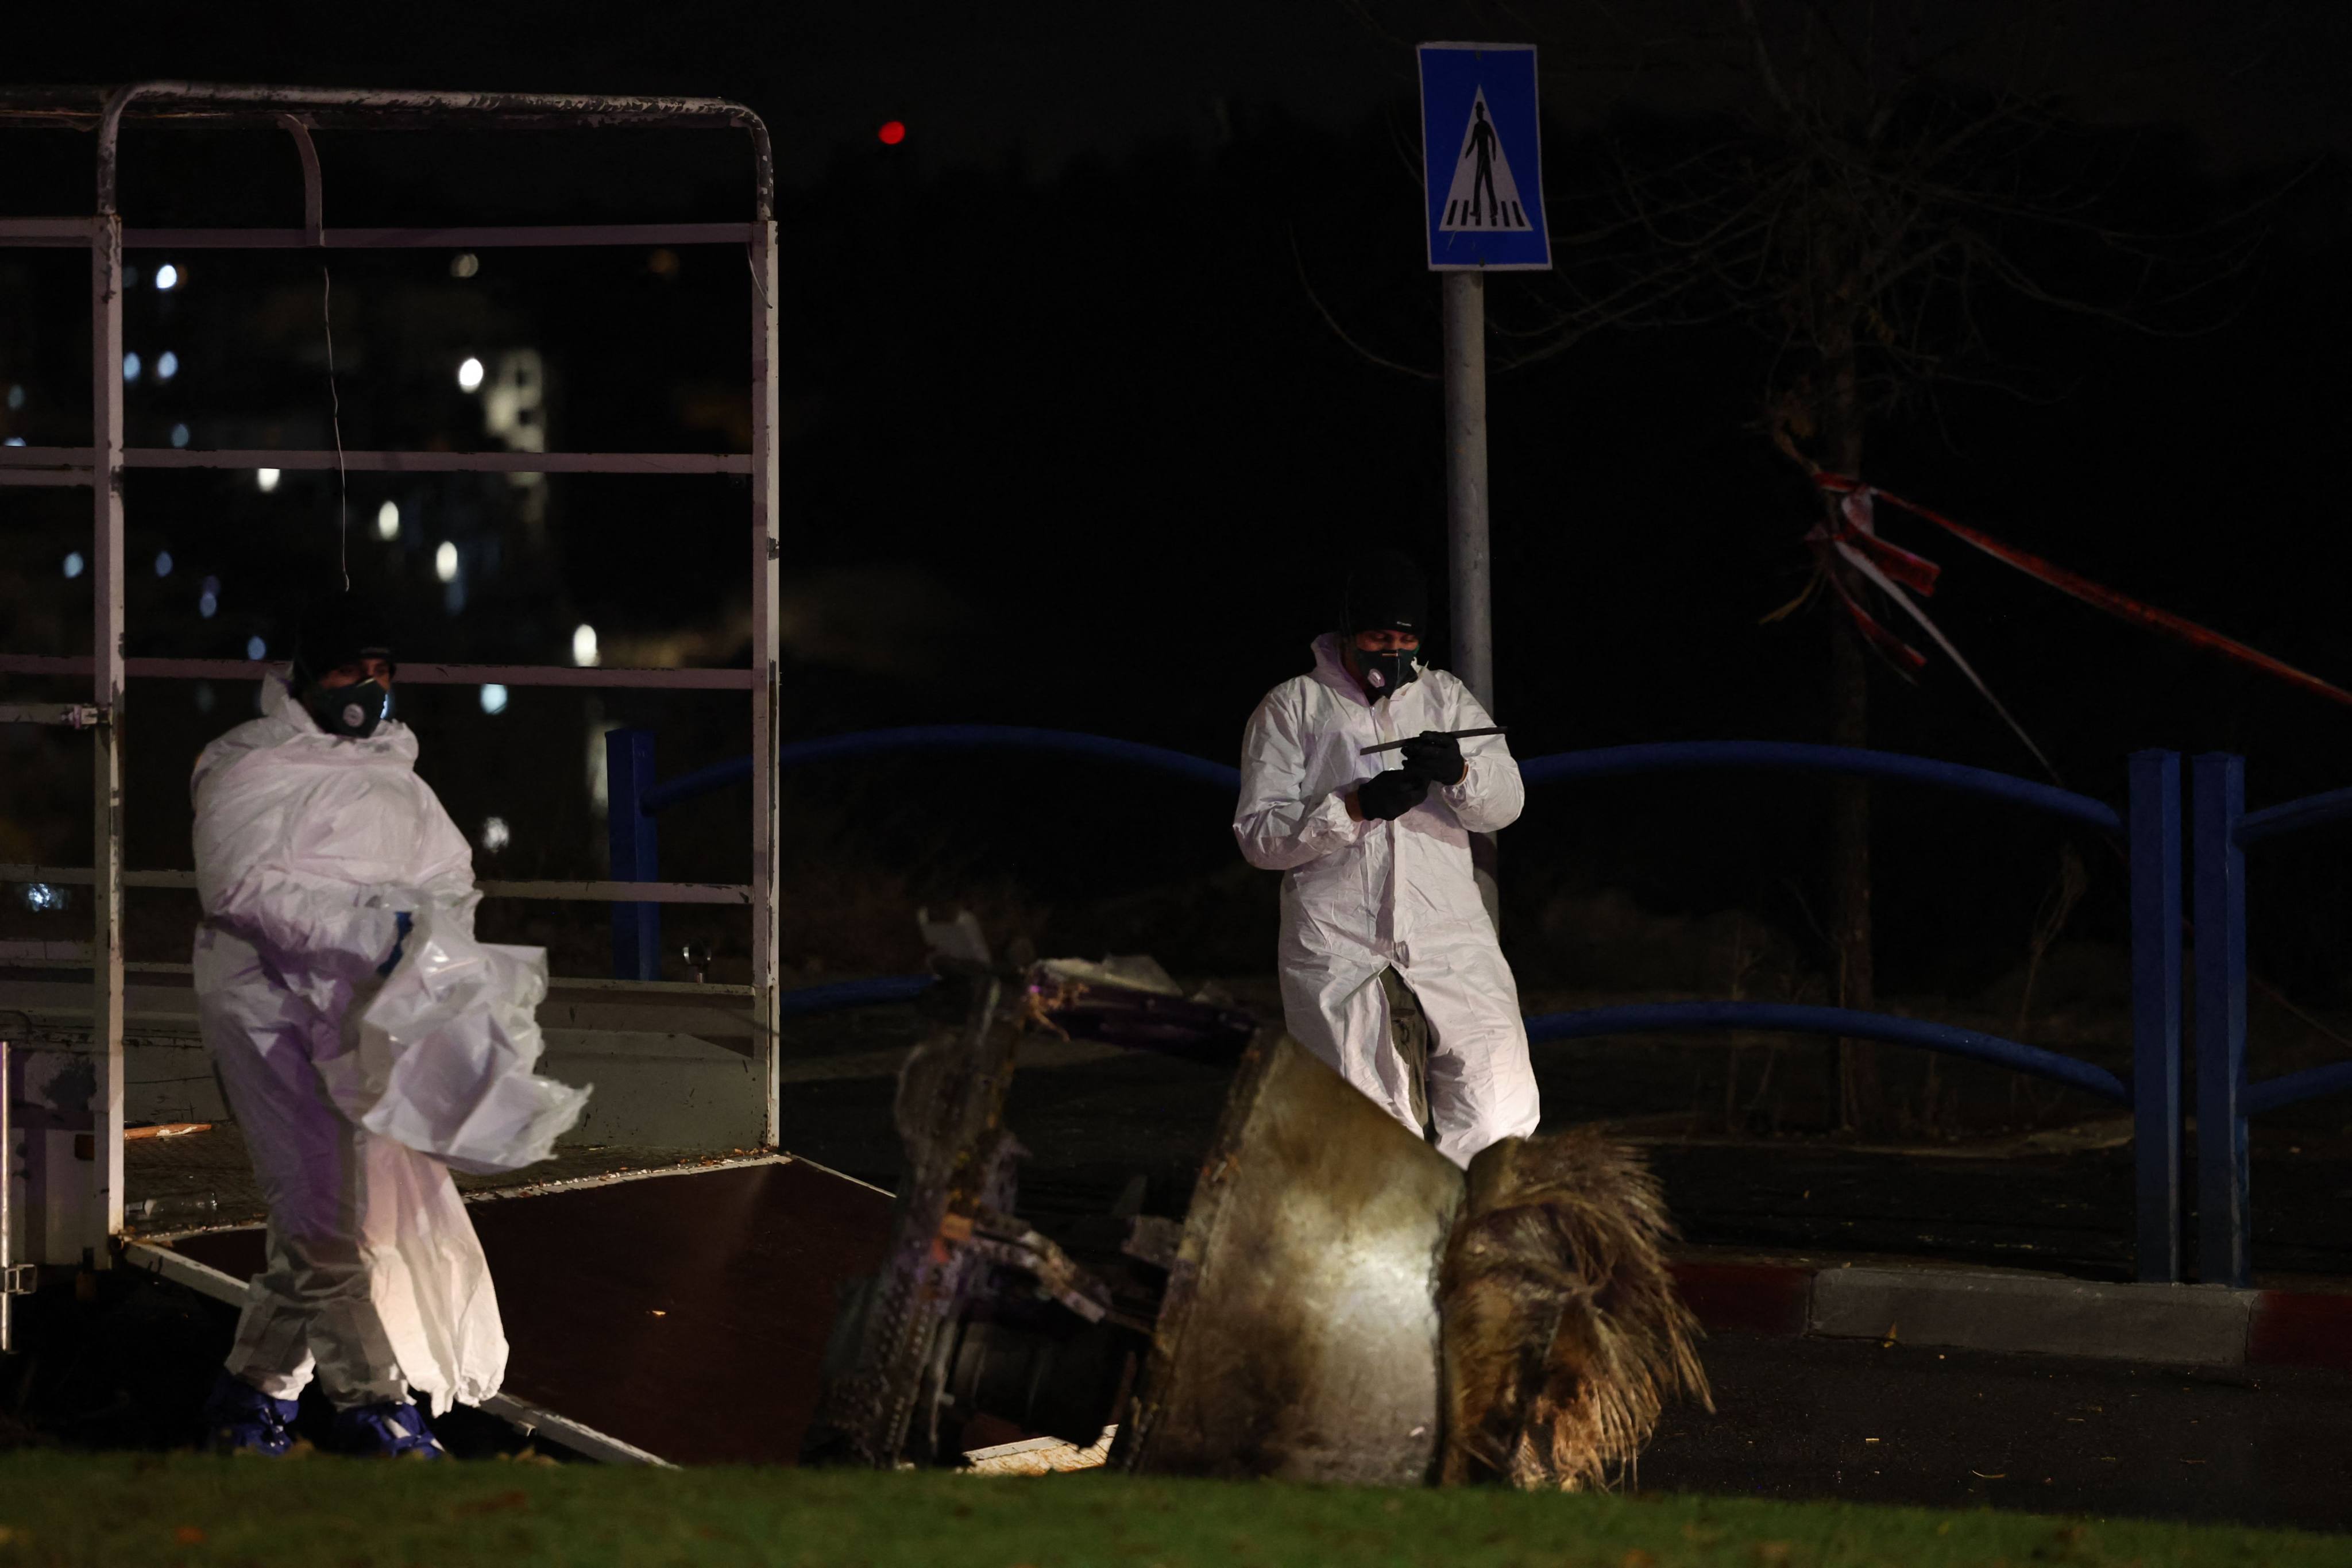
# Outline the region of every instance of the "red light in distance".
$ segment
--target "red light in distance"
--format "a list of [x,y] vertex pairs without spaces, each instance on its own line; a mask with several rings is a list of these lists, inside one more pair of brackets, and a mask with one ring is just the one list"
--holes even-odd
[[886,145],[896,145],[903,142],[907,134],[906,128],[900,121],[893,120],[881,125],[877,132],[878,139]]

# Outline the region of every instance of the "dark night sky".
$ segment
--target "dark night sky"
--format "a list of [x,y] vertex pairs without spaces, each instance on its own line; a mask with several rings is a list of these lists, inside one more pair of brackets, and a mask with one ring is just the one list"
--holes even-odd
[[[887,118],[911,125],[910,151],[942,164],[995,161],[1016,147],[1042,173],[1081,153],[1117,154],[1139,140],[1176,134],[1206,142],[1222,133],[1221,105],[1264,102],[1335,126],[1412,89],[1408,44],[1417,38],[1524,36],[1505,7],[1392,0],[1217,0],[1123,5],[1047,0],[984,6],[934,0],[829,6],[684,0],[656,5],[420,0],[401,5],[247,4],[221,8],[141,0],[99,11],[41,5],[11,17],[6,77],[16,81],[112,81],[149,76],[356,85],[717,93],[752,103],[774,131],[784,178],[804,181]],[[2095,122],[2180,122],[2225,163],[2273,159],[2347,142],[2352,110],[2338,88],[2352,48],[2352,9],[2320,4],[2214,5],[2206,0],[2086,0],[2005,7],[2058,23],[2019,29],[2014,51],[1967,59],[1962,74],[2049,86]],[[1549,119],[1587,124],[1629,105],[1669,110],[1719,108],[1731,89],[1722,79],[1657,63],[1657,42],[1720,23],[1728,7],[1706,0],[1622,0],[1538,6],[1528,13],[1564,41],[1547,58]],[[1965,17],[1976,28],[1997,5],[1882,5],[1886,27]]]
[[[786,512],[803,615],[792,721],[803,733],[946,718],[1066,724],[1225,756],[1255,696],[1295,668],[1352,543],[1393,539],[1440,561],[1442,457],[1433,390],[1367,364],[1332,339],[1301,284],[1402,361],[1434,361],[1434,286],[1421,268],[1409,153],[1412,38],[1510,36],[1493,10],[1381,4],[758,5],[730,0],[625,7],[428,3],[391,7],[128,5],[82,16],[18,6],[0,77],[56,83],[162,76],[327,84],[711,92],[750,101],[777,134],[787,257]],[[2336,468],[2347,408],[2332,371],[2352,342],[2343,290],[2352,6],[2112,3],[2064,6],[2065,36],[2021,29],[2009,54],[1960,62],[1981,81],[2046,84],[2091,124],[2141,128],[2186,222],[2310,163],[2221,331],[2170,342],[2041,319],[2014,322],[2044,402],[1957,389],[1886,430],[1872,465],[1881,480],[2340,680],[2352,679]],[[1803,580],[1804,495],[1755,430],[1754,345],[1724,332],[1622,334],[1494,384],[1499,685],[1522,752],[1707,735],[1821,736],[1819,623],[1757,627]],[[547,258],[495,257],[460,303],[442,273],[335,263],[347,439],[478,441],[438,365],[498,333],[549,348],[557,446],[709,446],[729,428],[741,262],[690,253],[672,283],[629,264],[564,275]],[[2255,758],[2257,799],[2344,782],[2352,718],[2117,627],[1929,537],[1901,533],[1950,567],[1937,613],[2081,788],[2112,794],[2131,747],[2232,745]],[[901,770],[867,796],[811,795],[797,831],[892,864],[983,839],[961,867],[1060,901],[1203,875],[1232,862],[1219,809],[1133,779],[975,768],[954,776],[951,801]],[[400,492],[433,526],[510,551],[467,616],[425,623],[430,653],[554,658],[575,613],[622,637],[722,621],[706,585],[739,564],[740,498],[572,484],[553,490],[554,547],[530,577],[488,494]],[[1529,931],[1556,881],[1623,885],[1657,908],[1759,907],[1791,928],[1804,918],[1778,889],[1810,864],[1805,795],[1766,791],[1719,815],[1706,793],[1661,788],[1644,826],[1613,827],[1601,795],[1535,813],[1511,841]],[[373,161],[327,137],[329,216],[485,217],[514,194],[541,212],[739,214],[738,165],[632,147],[614,165],[534,150],[508,164],[464,146]],[[1711,0],[1548,7],[1565,40],[1547,55],[1547,176],[1568,189],[1621,126],[1732,108],[1746,79],[1666,68],[1658,42],[1730,9]],[[1891,805],[1881,829],[1895,971],[1931,981],[1944,933],[1979,917],[2006,963],[2050,875],[2046,847],[1940,900],[1904,892],[2003,845],[1996,824]],[[178,163],[146,132],[127,165],[131,217],[215,200],[281,222],[298,187],[278,136]],[[1941,668],[1878,688],[1881,744],[2023,773],[2032,767],[1968,689]],[[139,507],[148,547],[217,552],[239,586],[291,560],[252,493],[185,489]],[[503,721],[448,710],[426,766],[463,819],[505,806],[500,776],[530,761],[522,700]],[[262,269],[250,299],[299,374],[240,416],[320,444],[307,274]],[[508,855],[514,874],[577,875],[591,833],[578,807],[551,805]],[[740,749],[735,714],[639,713],[620,703],[604,715],[663,723],[666,773]],[[272,625],[252,593],[215,622],[156,615],[153,651],[229,653]],[[73,161],[0,168],[5,210],[62,210],[87,189]],[[2336,975],[2344,888],[2316,868],[2298,909],[2312,971]],[[740,847],[679,826],[677,874],[732,878]],[[171,787],[142,864],[184,864]],[[178,747],[222,727],[193,712],[147,721]],[[278,500],[327,516],[328,492],[289,485]],[[1055,819],[1054,849],[1004,837]],[[872,138],[893,117],[911,132],[895,151]],[[1536,297],[1498,282],[1498,313]],[[353,486],[362,520],[387,492]]]

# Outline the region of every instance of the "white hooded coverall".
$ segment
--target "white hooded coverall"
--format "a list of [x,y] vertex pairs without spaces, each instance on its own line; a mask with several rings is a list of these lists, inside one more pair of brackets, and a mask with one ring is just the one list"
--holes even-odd
[[1381,971],[1393,968],[1419,1002],[1433,1034],[1427,1068],[1427,1100],[1438,1151],[1463,1166],[1491,1142],[1536,1131],[1540,1109],[1515,984],[1474,878],[1468,835],[1498,830],[1517,818],[1524,798],[1518,769],[1501,736],[1462,741],[1466,772],[1460,784],[1431,787],[1424,802],[1392,821],[1349,819],[1345,796],[1376,773],[1402,765],[1398,751],[1361,756],[1362,747],[1435,731],[1489,727],[1493,721],[1458,679],[1435,668],[1375,704],[1344,667],[1338,636],[1316,641],[1314,671],[1279,685],[1259,704],[1244,732],[1235,837],[1251,865],[1284,871],[1279,973],[1288,1032],[1352,1084],[1419,1133],[1405,1063],[1393,1044]]
[[331,1102],[315,1064],[352,1050],[356,1023],[397,940],[395,912],[430,906],[470,931],[475,892],[468,845],[415,769],[415,732],[387,720],[365,741],[326,735],[275,675],[264,681],[264,715],[212,742],[194,771],[195,871],[205,919],[194,948],[200,1024],[268,1205],[268,1269],[253,1281],[227,1370],[274,1397],[294,1398],[315,1373],[337,1408],[418,1398],[437,1413],[498,1392],[508,1350],[485,1257],[445,1164],[353,1125]]

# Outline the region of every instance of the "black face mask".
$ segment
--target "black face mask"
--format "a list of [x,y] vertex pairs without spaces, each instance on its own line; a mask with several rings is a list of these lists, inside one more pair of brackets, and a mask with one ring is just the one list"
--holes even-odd
[[1421,655],[1418,649],[1397,649],[1380,651],[1355,649],[1352,654],[1359,672],[1359,679],[1370,700],[1378,700],[1390,696],[1418,679]]
[[392,713],[394,697],[389,688],[373,679],[335,689],[313,686],[303,699],[304,705],[323,731],[331,735],[361,739],[368,738]]

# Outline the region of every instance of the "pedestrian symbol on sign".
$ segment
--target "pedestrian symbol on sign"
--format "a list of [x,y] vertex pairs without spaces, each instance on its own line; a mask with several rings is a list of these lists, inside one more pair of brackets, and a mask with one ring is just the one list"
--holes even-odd
[[1525,232],[1531,229],[1507,158],[1489,119],[1484,89],[1475,94],[1447,195],[1445,209],[1438,226],[1441,232]]
[[1423,198],[1429,266],[1435,270],[1541,270],[1551,266],[1542,180],[1536,50],[1527,44],[1425,43],[1417,47],[1422,92]]

